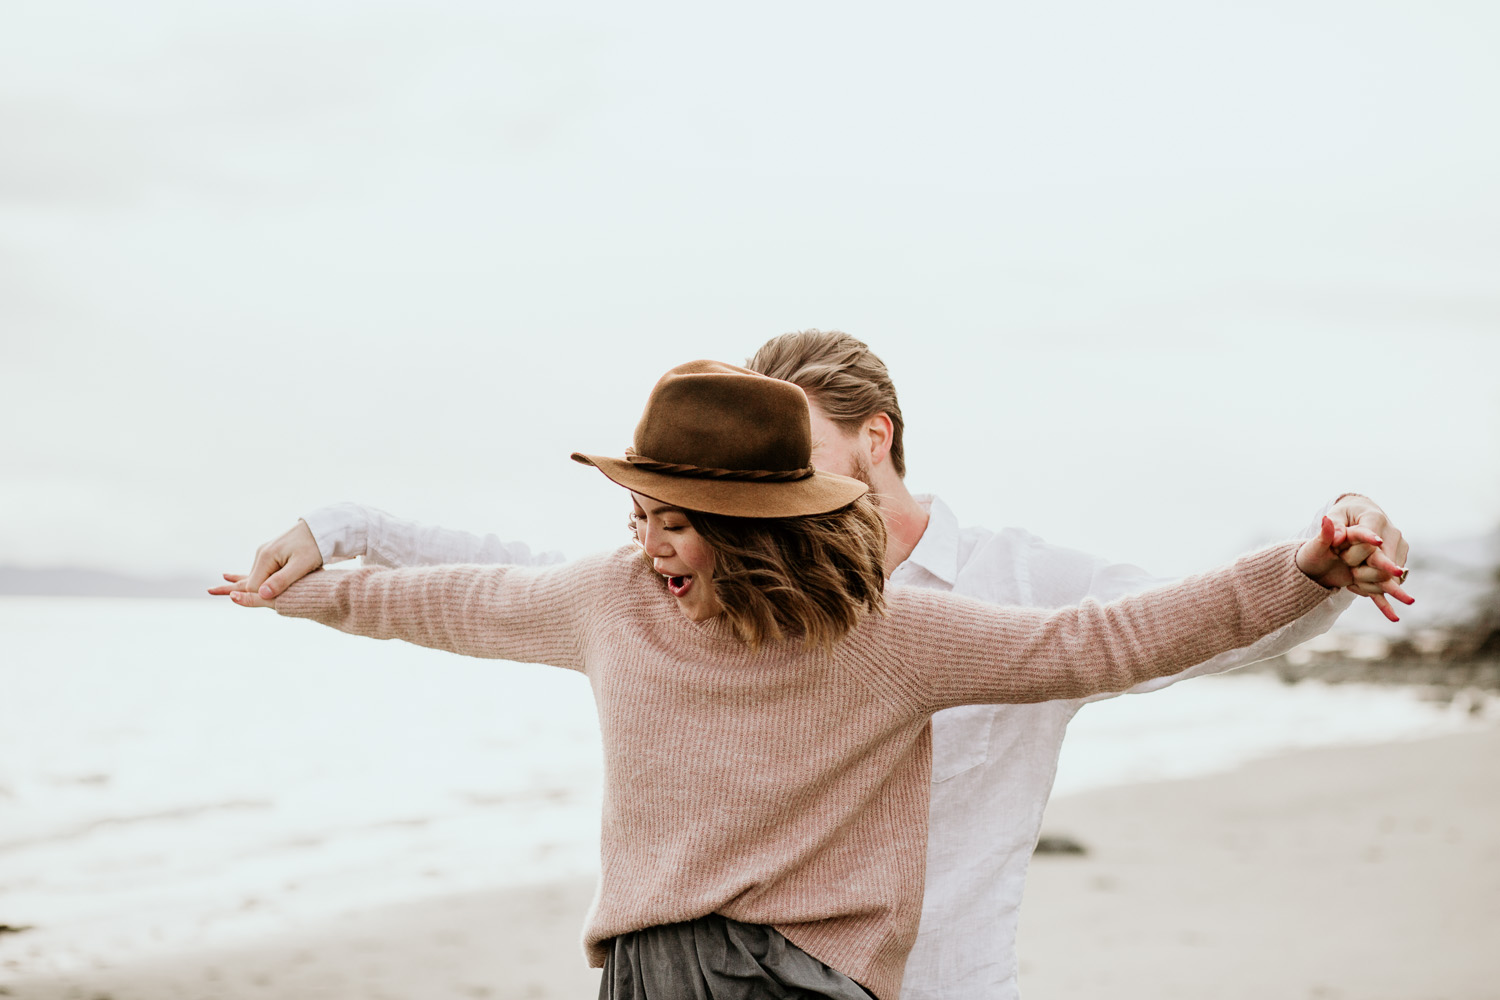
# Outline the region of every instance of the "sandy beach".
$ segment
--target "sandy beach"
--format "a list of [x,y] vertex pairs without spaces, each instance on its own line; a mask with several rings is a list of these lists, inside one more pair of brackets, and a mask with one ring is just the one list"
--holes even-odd
[[1310,751],[1255,763],[1218,777],[1106,790],[1053,802],[1045,828],[1077,837],[1090,849],[1086,857],[1039,857],[1034,861],[1020,928],[1022,983],[1027,1000],[1078,998],[1346,998],[1362,1000],[1471,1000],[1500,997],[1493,945],[1500,937],[1500,732],[1492,731],[1409,743]]
[[[1210,777],[1104,790],[1054,801],[1045,830],[1081,841],[1087,854],[1040,856],[1033,865],[1021,935],[1022,983],[1028,1000],[1098,997],[1355,998],[1362,1000],[1476,1000],[1500,996],[1491,947],[1500,933],[1500,730],[1419,741],[1299,752]],[[26,934],[0,936],[0,980],[6,995],[34,1000],[321,1000],[592,997],[598,973],[582,968],[577,942],[592,886],[576,881],[423,901],[362,914],[331,926],[292,928],[253,947],[183,955],[138,966],[117,964],[62,978],[29,978]]]

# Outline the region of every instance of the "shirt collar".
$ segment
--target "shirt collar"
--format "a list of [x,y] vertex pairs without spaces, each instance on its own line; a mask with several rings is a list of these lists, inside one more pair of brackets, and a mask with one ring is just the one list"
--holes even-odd
[[929,512],[927,527],[910,555],[902,565],[913,565],[926,571],[951,586],[955,584],[958,573],[959,551],[959,533],[956,518],[948,506],[933,494],[916,494],[912,497]]

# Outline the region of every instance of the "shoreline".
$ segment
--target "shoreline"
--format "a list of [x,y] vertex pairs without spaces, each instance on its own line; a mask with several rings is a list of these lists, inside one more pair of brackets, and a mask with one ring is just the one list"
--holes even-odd
[[[1021,983],[1026,1000],[1212,996],[1219,998],[1307,997],[1370,1000],[1467,1000],[1500,996],[1487,953],[1500,928],[1500,728],[1414,741],[1299,751],[1210,776],[1091,791],[1056,799],[1049,806],[1042,832],[1081,842],[1085,855],[1039,856],[1033,861],[1020,932]],[[179,954],[62,976],[26,976],[27,933],[0,935],[0,995],[34,1000],[320,1000],[506,998],[557,999],[595,996],[599,972],[584,967],[578,938],[594,885],[585,879],[431,898],[365,912],[331,924],[289,928],[252,946]]]
[[1466,693],[1479,696],[1500,692],[1500,659],[1480,659],[1464,660],[1433,658],[1389,657],[1371,660],[1360,660],[1342,657],[1319,659],[1294,664],[1287,656],[1279,656],[1240,668],[1241,672],[1274,676],[1290,686],[1310,679],[1332,685],[1351,683],[1425,688],[1436,698],[1450,700]]

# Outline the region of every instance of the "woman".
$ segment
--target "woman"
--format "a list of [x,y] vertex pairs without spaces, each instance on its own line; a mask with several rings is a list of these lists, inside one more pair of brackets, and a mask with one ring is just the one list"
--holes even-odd
[[[369,636],[397,638],[473,655],[553,664],[586,673],[595,692],[606,758],[601,882],[585,933],[590,962],[605,967],[601,996],[895,998],[920,911],[933,711],[961,704],[1075,698],[1172,673],[1266,634],[1309,611],[1349,574],[1334,550],[1346,541],[1326,520],[1321,539],[1273,547],[1219,571],[1133,599],[1054,612],[994,607],[939,592],[883,589],[884,526],[862,482],[813,471],[806,399],[796,386],[716,362],[695,362],[669,371],[654,389],[625,458],[573,455],[631,491],[638,546],[557,568],[459,567],[311,574],[274,601],[277,610]],[[240,604],[266,604],[254,595],[237,593]]]

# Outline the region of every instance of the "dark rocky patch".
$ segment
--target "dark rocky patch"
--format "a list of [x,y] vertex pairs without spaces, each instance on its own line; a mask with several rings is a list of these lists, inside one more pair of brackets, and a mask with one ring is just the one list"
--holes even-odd
[[1037,855],[1067,855],[1082,856],[1087,854],[1087,850],[1083,844],[1065,835],[1050,835],[1044,834],[1039,838],[1033,853]]

